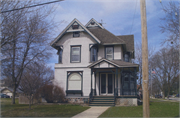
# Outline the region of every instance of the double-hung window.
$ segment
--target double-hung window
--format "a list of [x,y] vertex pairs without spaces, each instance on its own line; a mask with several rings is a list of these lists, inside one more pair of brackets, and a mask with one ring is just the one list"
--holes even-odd
[[107,47],[105,48],[106,54],[105,52],[106,59],[111,60],[113,60],[113,47]]
[[91,50],[91,62],[93,62],[97,61],[97,47],[92,47]]
[[71,46],[71,60],[69,60],[73,63],[74,62],[80,62],[81,60],[81,47],[79,46]]

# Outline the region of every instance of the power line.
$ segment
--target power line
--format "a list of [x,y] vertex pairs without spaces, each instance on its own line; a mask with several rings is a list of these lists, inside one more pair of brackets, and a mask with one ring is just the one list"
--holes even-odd
[[48,2],[40,4],[38,4],[30,6],[19,8],[5,11],[1,11],[1,13],[4,13],[13,11],[22,9],[34,7],[43,5],[48,4],[55,3],[56,2],[65,1],[63,0],[55,0],[57,1]]
[[137,4],[137,0],[136,0],[136,4],[134,14],[133,16],[133,20],[130,32],[131,35],[131,33],[134,21],[134,18],[136,10]]

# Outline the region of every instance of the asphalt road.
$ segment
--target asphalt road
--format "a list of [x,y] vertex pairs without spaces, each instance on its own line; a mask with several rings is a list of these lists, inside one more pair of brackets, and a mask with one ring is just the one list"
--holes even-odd
[[[180,101],[180,98],[176,97],[170,97],[169,100]],[[167,98],[166,97],[166,99],[167,99]]]

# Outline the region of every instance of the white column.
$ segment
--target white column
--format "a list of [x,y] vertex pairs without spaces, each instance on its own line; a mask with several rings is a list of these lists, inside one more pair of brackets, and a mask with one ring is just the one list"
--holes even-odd
[[92,78],[92,89],[95,89],[95,80],[94,73],[93,71]]

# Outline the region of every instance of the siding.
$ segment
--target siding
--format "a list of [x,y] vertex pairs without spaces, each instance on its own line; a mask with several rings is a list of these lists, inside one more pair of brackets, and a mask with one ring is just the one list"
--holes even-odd
[[67,71],[83,71],[83,85],[82,90],[83,88],[82,92],[83,90],[83,96],[89,96],[90,91],[91,87],[91,70],[88,68],[69,68],[65,69],[55,69],[55,77],[54,84],[59,86],[63,88],[64,88],[64,92],[66,92],[66,88],[67,82],[66,84],[67,80]]
[[[73,33],[68,33],[64,36],[62,38],[58,43],[58,45],[63,45],[62,63],[63,64],[55,64],[55,67],[87,67],[90,63],[90,57],[89,44],[94,44],[95,42],[88,34],[81,32],[80,35],[80,37],[77,37],[73,38]],[[73,46],[74,45],[81,45],[81,62],[79,63],[70,63],[70,59],[71,45]]]

